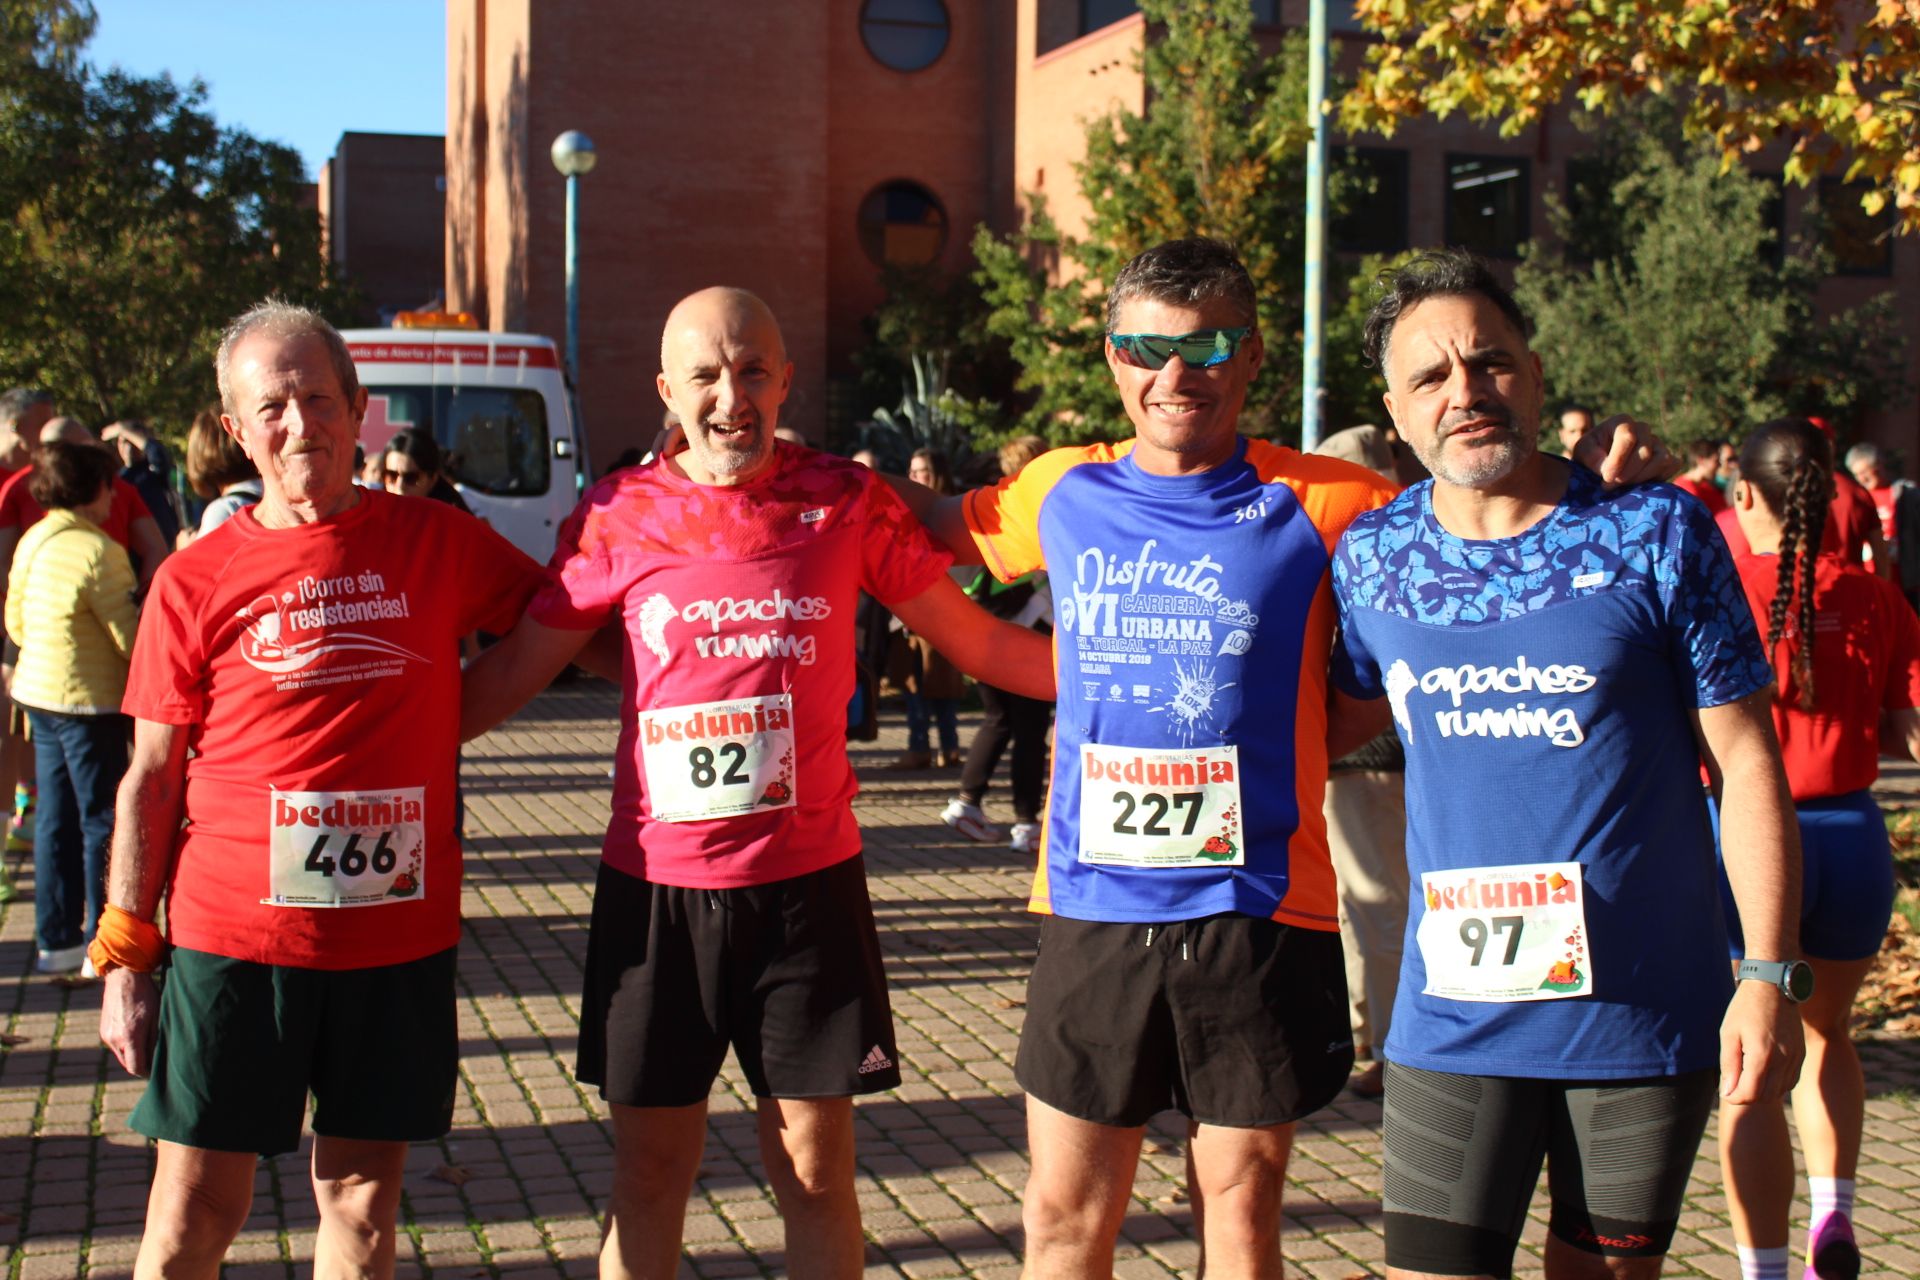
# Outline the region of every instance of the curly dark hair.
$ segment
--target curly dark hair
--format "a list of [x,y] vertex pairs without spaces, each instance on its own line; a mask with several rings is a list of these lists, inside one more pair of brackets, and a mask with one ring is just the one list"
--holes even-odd
[[[1755,488],[1761,501],[1782,522],[1777,585],[1768,620],[1766,645],[1770,658],[1784,637],[1788,651],[1788,669],[1797,688],[1802,710],[1812,710],[1814,701],[1813,647],[1815,632],[1814,568],[1834,491],[1832,448],[1826,434],[1805,418],[1783,418],[1760,425],[1745,441],[1740,454],[1740,478]],[[1794,616],[1794,634],[1787,633],[1788,616]]]
[[1367,364],[1384,371],[1392,333],[1400,317],[1420,302],[1437,297],[1481,296],[1493,303],[1523,338],[1531,338],[1532,326],[1528,318],[1485,260],[1465,250],[1448,248],[1423,252],[1400,267],[1382,270],[1374,284],[1378,295],[1365,320],[1363,331],[1363,356]]
[[1119,271],[1108,295],[1106,314],[1106,332],[1115,333],[1117,317],[1123,304],[1136,297],[1182,305],[1222,298],[1234,304],[1246,326],[1258,326],[1257,303],[1253,281],[1233,246],[1225,241],[1204,237],[1192,237],[1164,242],[1135,256]]

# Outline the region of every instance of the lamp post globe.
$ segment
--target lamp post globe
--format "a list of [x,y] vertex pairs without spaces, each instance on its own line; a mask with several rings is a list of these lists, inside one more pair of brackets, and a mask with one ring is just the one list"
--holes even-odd
[[568,130],[557,137],[552,144],[550,153],[553,164],[560,173],[570,178],[590,172],[597,162],[597,153],[593,142],[586,134],[577,130]]

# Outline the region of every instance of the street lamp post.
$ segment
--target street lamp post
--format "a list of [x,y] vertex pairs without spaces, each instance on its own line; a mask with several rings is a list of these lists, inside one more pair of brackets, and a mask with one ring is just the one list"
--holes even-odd
[[1311,0],[1309,8],[1309,53],[1308,120],[1313,132],[1308,149],[1303,312],[1302,452],[1312,452],[1323,436],[1323,394],[1324,280],[1326,217],[1326,175],[1329,124],[1325,103],[1328,54],[1326,0]]
[[565,339],[568,382],[577,390],[579,379],[579,295],[578,291],[579,233],[578,178],[592,170],[598,158],[592,139],[578,130],[569,130],[558,136],[553,143],[550,152],[553,164],[566,179],[565,263],[566,319]]

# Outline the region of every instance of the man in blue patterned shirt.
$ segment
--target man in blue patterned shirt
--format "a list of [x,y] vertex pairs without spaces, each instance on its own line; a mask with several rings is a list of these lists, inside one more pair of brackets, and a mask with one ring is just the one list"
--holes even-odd
[[1545,387],[1523,313],[1481,261],[1451,250],[1426,255],[1387,277],[1366,327],[1367,355],[1384,371],[1392,420],[1434,477],[1349,526],[1332,564],[1344,635],[1334,674],[1350,694],[1387,697],[1407,752],[1408,861],[1416,886],[1394,1023],[1386,1048],[1385,1203],[1389,1276],[1507,1276],[1543,1158],[1548,1162],[1553,1205],[1546,1263],[1549,1280],[1657,1277],[1716,1089],[1730,1106],[1776,1099],[1795,1081],[1802,1051],[1788,964],[1761,965],[1773,981],[1733,983],[1725,959],[1712,838],[1698,771],[1703,759],[1722,796],[1728,861],[1742,919],[1763,921],[1752,957],[1794,962],[1799,845],[1767,707],[1771,674],[1728,554],[1704,509],[1665,484],[1605,494],[1593,475],[1537,450]]

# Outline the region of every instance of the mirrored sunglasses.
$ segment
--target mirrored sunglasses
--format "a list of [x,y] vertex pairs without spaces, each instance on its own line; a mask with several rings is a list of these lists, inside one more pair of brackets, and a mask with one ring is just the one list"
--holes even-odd
[[1129,365],[1155,371],[1161,370],[1176,353],[1186,366],[1198,368],[1213,367],[1232,359],[1241,343],[1252,330],[1250,326],[1199,330],[1176,336],[1143,333],[1110,335],[1109,340],[1122,361]]

